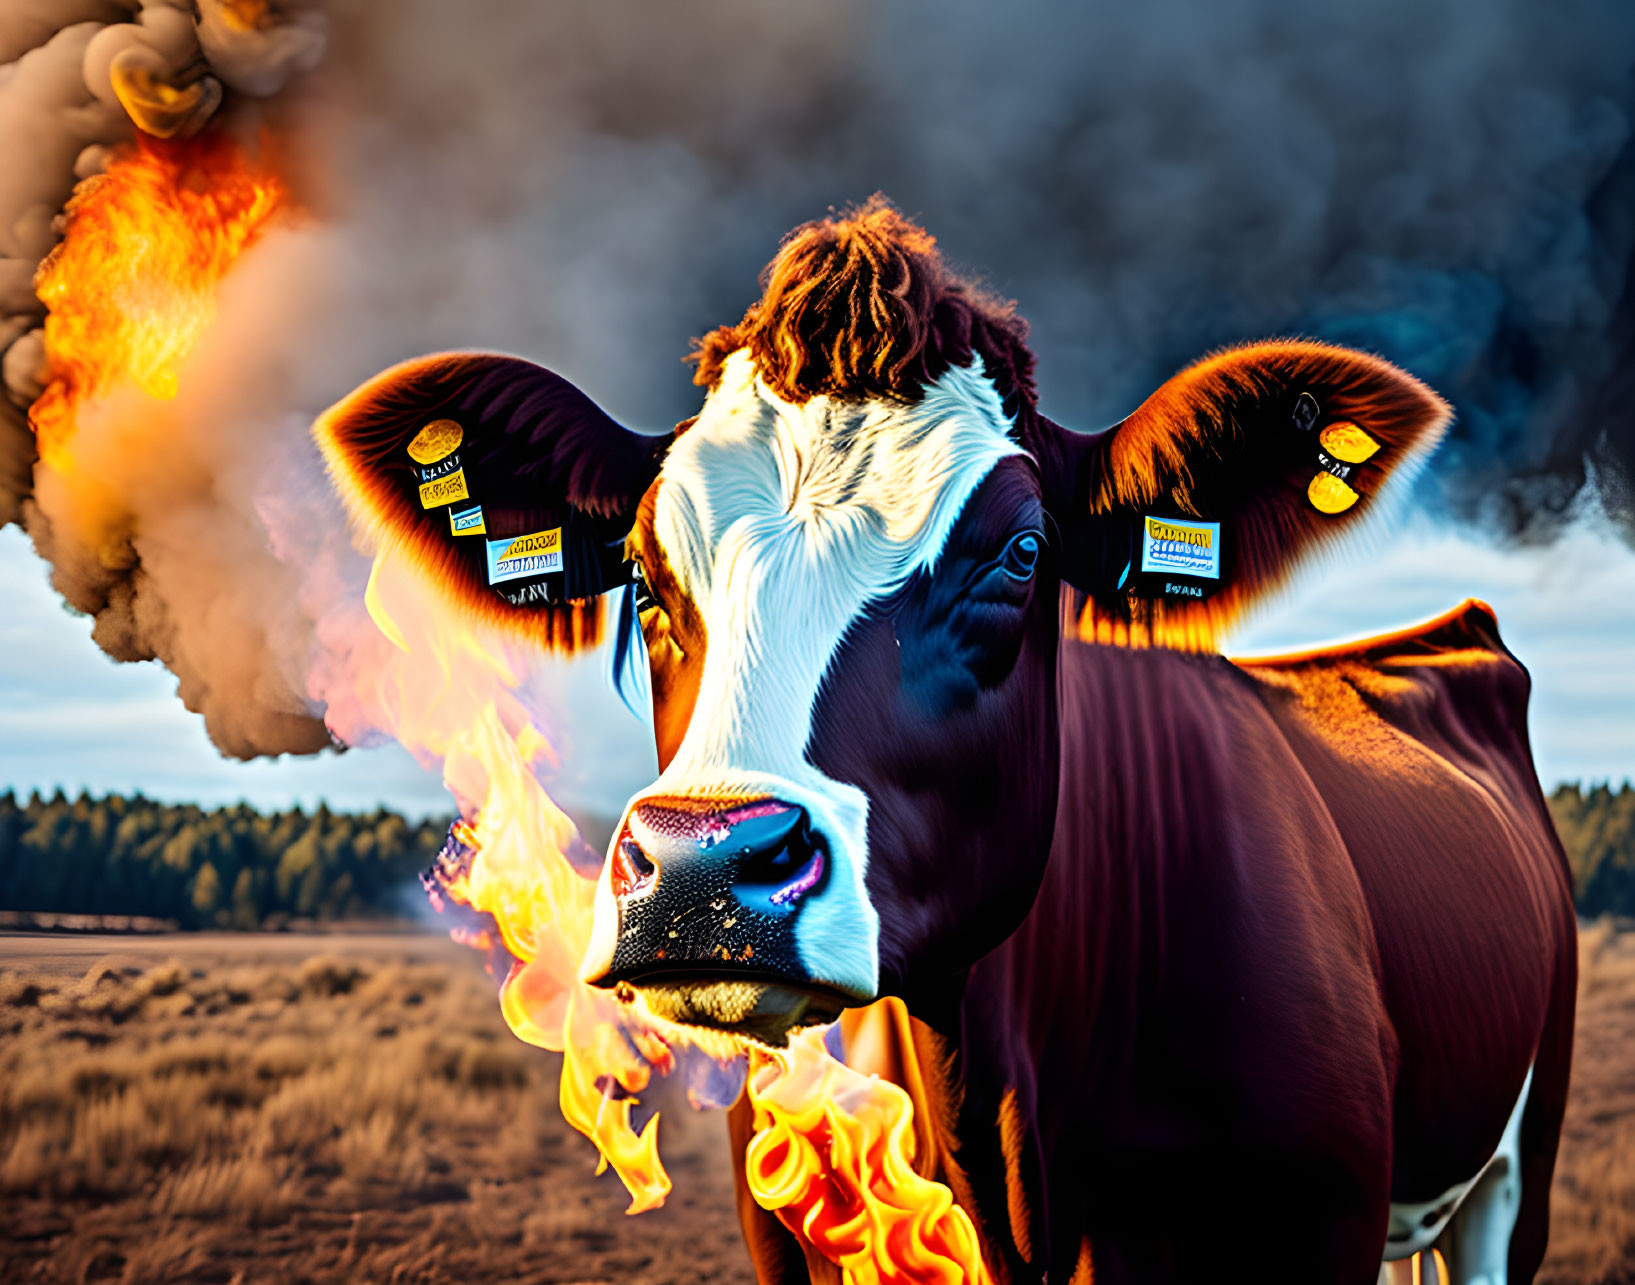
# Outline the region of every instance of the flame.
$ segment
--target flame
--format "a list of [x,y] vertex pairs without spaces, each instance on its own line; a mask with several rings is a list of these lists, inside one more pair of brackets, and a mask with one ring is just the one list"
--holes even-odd
[[990,1281],[973,1223],[946,1186],[916,1174],[912,1100],[902,1088],[878,1077],[861,1075],[827,1055],[821,1033],[808,1031],[794,1038],[787,1053],[760,1052],[748,1086],[756,1127],[746,1155],[745,1177],[754,1199],[841,1269],[847,1285],[913,1281],[948,1285]]
[[857,1282],[987,1280],[973,1226],[945,1186],[914,1173],[913,1103],[897,1085],[852,1071],[828,1054],[820,1032],[802,1034],[777,1053],[732,1035],[676,1026],[649,1012],[637,991],[607,992],[581,984],[576,973],[592,929],[594,873],[568,859],[578,835],[541,784],[537,769],[553,759],[548,742],[520,690],[536,655],[527,644],[448,608],[410,549],[399,546],[378,553],[364,601],[384,645],[359,672],[364,689],[351,694],[364,718],[425,759],[438,759],[463,814],[427,881],[435,899],[476,913],[483,928],[456,927],[456,935],[504,960],[501,1011],[519,1039],[563,1054],[559,1100],[564,1118],[591,1141],[631,1195],[629,1214],[663,1205],[672,1185],[658,1153],[658,1114],[636,1129],[639,1095],[683,1063],[707,1071],[751,1058],[757,1071],[750,1089],[756,1124],[748,1169],[752,1194]]
[[631,1214],[662,1205],[672,1186],[657,1152],[657,1113],[638,1134],[631,1117],[655,1070],[666,1075],[674,1065],[669,1039],[646,1027],[628,1007],[578,981],[577,968],[592,929],[594,881],[567,856],[580,843],[575,827],[542,787],[537,768],[553,761],[552,750],[526,701],[519,694],[532,659],[526,646],[493,634],[449,611],[411,561],[384,552],[376,558],[364,604],[389,646],[363,680],[369,689],[353,693],[369,723],[384,729],[423,760],[438,760],[463,813],[427,882],[435,894],[482,916],[493,932],[456,930],[458,936],[490,952],[496,937],[509,963],[500,992],[502,1013],[519,1039],[563,1054],[559,1102],[565,1118],[596,1145],[602,1156],[596,1172],[611,1167],[631,1193]]
[[70,445],[79,407],[121,385],[130,385],[152,398],[168,401],[177,395],[181,366],[217,315],[216,288],[236,260],[290,203],[286,188],[272,171],[252,162],[234,140],[222,133],[166,142],[145,136],[101,175],[80,184],[67,206],[65,239],[41,264],[34,287],[50,311],[44,329],[49,381],[30,414],[42,461],[61,472],[71,461]]
[[[721,1034],[676,1027],[649,1014],[641,1003],[587,987],[576,978],[592,925],[593,875],[570,860],[577,830],[540,784],[539,769],[553,762],[552,747],[520,691],[536,658],[531,650],[451,611],[399,545],[377,555],[363,603],[384,648],[351,672],[349,688],[323,691],[336,730],[383,729],[428,765],[437,761],[463,815],[427,881],[436,904],[462,907],[477,918],[452,934],[487,954],[500,983],[501,1010],[518,1038],[563,1054],[559,1106],[629,1190],[631,1214],[663,1205],[672,1185],[658,1154],[658,1114],[636,1130],[637,1095],[685,1061],[708,1070],[754,1058],[758,1074],[750,1089],[758,1130],[749,1150],[753,1194],[858,1282],[986,1280],[973,1227],[945,1187],[913,1172],[912,1103],[895,1085],[850,1071],[827,1054],[820,1035],[803,1035],[778,1054]],[[216,317],[218,287],[234,263],[292,202],[283,183],[224,134],[181,140],[142,138],[101,176],[82,184],[68,204],[66,238],[40,268],[35,289],[51,310],[44,329],[49,382],[30,412],[43,462],[60,473],[73,465],[73,441],[82,408],[122,387],[163,402],[176,397],[185,362]],[[236,15],[252,22],[262,6],[244,0]]]
[[220,0],[215,11],[236,31],[249,32],[265,28],[273,25],[272,17],[268,11],[268,0]]

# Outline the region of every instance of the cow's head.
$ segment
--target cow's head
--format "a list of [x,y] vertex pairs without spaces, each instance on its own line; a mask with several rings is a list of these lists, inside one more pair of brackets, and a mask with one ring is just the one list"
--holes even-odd
[[[665,438],[629,433],[558,376],[515,358],[457,354],[420,360],[386,373],[325,415],[318,432],[332,463],[372,497],[369,515],[386,533],[416,543],[450,585],[492,619],[555,642],[589,636],[587,598],[620,584],[646,641],[661,776],[626,807],[601,876],[586,981],[637,987],[663,1017],[779,1037],[786,1027],[889,992],[914,997],[956,975],[1015,929],[1034,898],[1049,854],[1059,780],[1057,657],[1065,633],[1113,645],[1206,646],[1251,597],[1284,580],[1302,553],[1358,519],[1390,472],[1434,444],[1448,413],[1432,392],[1380,360],[1319,344],[1281,341],[1217,353],[1170,380],[1129,419],[1100,435],[1069,433],[1037,412],[1025,326],[1009,308],[949,271],[927,234],[879,201],[793,232],[765,273],[763,295],[739,324],[709,334],[694,353],[707,395],[699,415]],[[480,540],[460,540],[441,504],[427,507],[407,444],[431,422],[459,424],[464,486],[484,508],[487,543],[557,529],[562,563],[541,581],[506,581]],[[1148,519],[1216,528],[1217,578],[1168,576],[1146,564]]]

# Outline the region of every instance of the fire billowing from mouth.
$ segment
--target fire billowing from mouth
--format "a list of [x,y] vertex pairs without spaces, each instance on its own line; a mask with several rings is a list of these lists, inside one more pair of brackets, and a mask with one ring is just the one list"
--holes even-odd
[[[847,998],[828,988],[767,976],[651,971],[605,990],[576,981],[564,937],[586,935],[591,882],[582,871],[563,883],[552,878],[564,835],[538,828],[549,802],[516,752],[516,739],[532,745],[526,734],[488,744],[488,800],[473,822],[458,822],[426,881],[435,901],[476,915],[479,927],[463,926],[460,936],[490,953],[491,967],[504,972],[501,1009],[520,1038],[563,1052],[560,1103],[565,1119],[592,1140],[631,1193],[631,1213],[662,1205],[671,1186],[658,1155],[657,1114],[636,1134],[631,1113],[654,1073],[684,1075],[694,1105],[726,1106],[745,1092],[754,1123],[743,1177],[754,1200],[841,1268],[847,1280],[991,1281],[972,1223],[946,1186],[917,1171],[913,1103],[902,1087],[848,1067],[831,1055],[823,1024],[838,1017]],[[490,712],[477,722],[497,733]]]

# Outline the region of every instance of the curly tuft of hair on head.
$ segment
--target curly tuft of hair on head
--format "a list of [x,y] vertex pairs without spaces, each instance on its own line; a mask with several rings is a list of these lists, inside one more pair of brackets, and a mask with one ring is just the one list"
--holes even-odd
[[966,365],[979,356],[1011,415],[1034,408],[1033,357],[1027,346],[1028,327],[1011,302],[994,296],[947,266],[933,237],[878,193],[861,205],[794,229],[761,274],[762,296],[736,324],[719,327],[697,341],[688,359],[696,364],[695,383],[713,389],[728,355],[747,347],[762,379],[783,399],[799,405],[818,395],[851,402],[882,398],[913,402],[952,365]]

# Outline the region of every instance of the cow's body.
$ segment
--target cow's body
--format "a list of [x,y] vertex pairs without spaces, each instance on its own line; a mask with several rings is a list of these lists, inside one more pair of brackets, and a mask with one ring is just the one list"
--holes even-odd
[[[328,413],[318,433],[365,522],[415,553],[460,603],[492,624],[556,643],[585,636],[593,596],[641,571],[624,619],[639,618],[650,664],[660,779],[630,802],[603,869],[582,976],[664,1021],[769,1041],[840,1011],[850,1060],[903,1082],[917,1100],[918,1167],[943,1179],[977,1221],[990,1268],[1000,1280],[1362,1282],[1443,1233],[1458,1285],[1524,1285],[1540,1261],[1570,1051],[1576,959],[1569,879],[1530,763],[1525,674],[1478,605],[1417,630],[1312,656],[1236,664],[1213,652],[1219,632],[1303,558],[1357,522],[1390,479],[1433,447],[1450,414],[1434,392],[1380,359],[1315,343],[1279,341],[1219,352],[1176,376],[1115,429],[1081,436],[1038,413],[1023,322],[944,267],[927,235],[877,202],[794,233],[769,268],[762,301],[699,345],[703,411],[667,439],[628,433],[561,378],[519,359],[456,354],[405,364]],[[557,575],[516,593],[426,499],[408,449],[433,427],[454,443],[492,535],[563,548]],[[837,1279],[837,1270],[740,1193],[745,1232],[762,1279]],[[1148,539],[1214,549],[1215,570],[1178,587],[1148,572]]]
[[[1369,1281],[1395,1206],[1428,1206],[1446,1223],[1441,1197],[1476,1178],[1494,1154],[1531,1071],[1520,1142],[1514,1204],[1481,1190],[1451,1220],[1484,1198],[1514,1217],[1509,1279],[1529,1280],[1544,1247],[1547,1190],[1567,1087],[1576,963],[1568,874],[1533,773],[1525,728],[1528,676],[1501,644],[1490,612],[1474,603],[1422,628],[1310,656],[1236,664],[1222,658],[1066,642],[1061,660],[1063,757],[1054,846],[1041,890],[1020,930],[973,968],[961,993],[912,997],[925,1022],[855,1021],[863,1066],[920,1085],[918,1107],[933,1120],[921,1153],[975,1214],[996,1273],[1015,1279],[1121,1281],[1227,1279]],[[747,1200],[739,1203],[765,1279],[821,1272]],[[1468,1260],[1493,1249],[1444,1236],[1441,1248]]]

